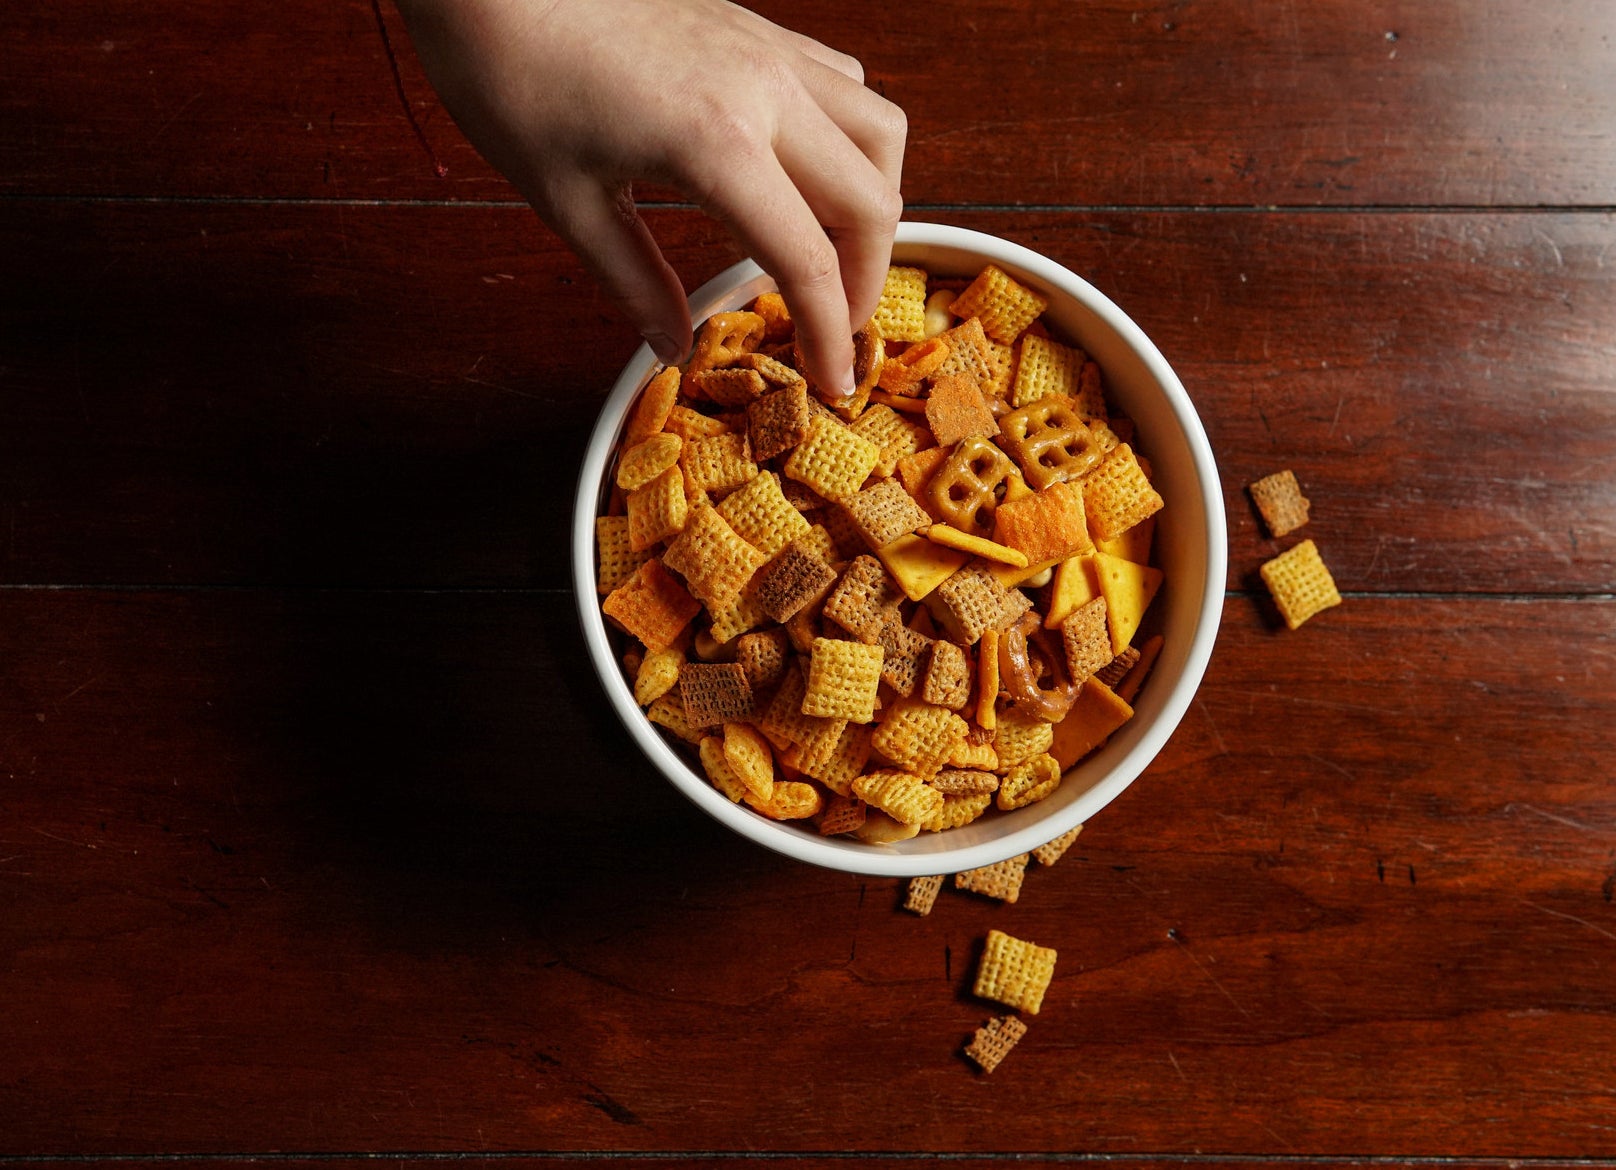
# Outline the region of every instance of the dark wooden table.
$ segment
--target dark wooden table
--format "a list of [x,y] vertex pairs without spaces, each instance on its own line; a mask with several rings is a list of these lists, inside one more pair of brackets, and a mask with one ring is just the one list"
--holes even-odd
[[[990,230],[1040,249],[1092,280],[1153,335],[1194,396],[1216,450],[1232,525],[1223,629],[1204,688],[1162,756],[1013,907],[950,892],[926,920],[899,912],[900,882],[812,870],[737,841],[688,806],[627,747],[580,662],[563,539],[584,429],[637,338],[564,250],[458,136],[427,88],[393,9],[382,9],[430,155],[407,122],[370,1],[15,3],[0,7],[0,1162],[126,1167],[263,1160],[299,1167],[510,1156],[530,1165],[840,1164],[1006,1166],[1036,1154],[1127,1167],[1616,1163],[1616,15],[1607,0],[1264,3],[763,5],[763,11],[862,58],[872,83],[909,112],[908,215]],[[1242,487],[1290,466],[1315,503],[1310,527],[1347,600],[1295,633],[1277,627],[1254,572],[1271,553]],[[993,925],[1060,948],[1059,974],[1026,1042],[989,1078],[959,1053],[990,1008],[968,995],[973,953]],[[691,287],[737,258],[720,229],[666,200],[648,214]]]

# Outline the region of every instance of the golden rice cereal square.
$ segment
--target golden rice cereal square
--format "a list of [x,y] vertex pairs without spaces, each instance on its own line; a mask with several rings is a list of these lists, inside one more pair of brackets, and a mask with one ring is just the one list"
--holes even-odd
[[818,554],[793,543],[785,548],[757,574],[754,585],[761,610],[777,622],[785,623],[837,580],[836,572]]
[[687,483],[697,491],[727,492],[755,478],[759,472],[758,464],[752,460],[745,434],[730,431],[708,438],[695,439],[686,445],[680,459]]
[[1013,406],[1020,408],[1045,395],[1075,396],[1078,391],[1080,372],[1088,358],[1081,350],[1035,334],[1030,334],[1021,341],[1020,358],[1013,385],[1011,400]]
[[640,566],[632,576],[609,595],[602,604],[603,612],[652,651],[668,647],[700,609],[700,603],[656,560],[648,560]]
[[760,462],[769,460],[794,447],[806,437],[811,416],[808,404],[809,400],[805,385],[794,386],[769,393],[747,406],[748,432],[753,458]]
[[1306,539],[1260,566],[1260,574],[1288,627],[1293,630],[1324,610],[1340,604],[1342,598],[1312,539]]
[[931,912],[944,881],[944,874],[912,877],[907,884],[903,909],[920,916],[926,916]]
[[811,525],[810,530],[792,542],[799,549],[817,556],[828,564],[834,566],[836,562],[843,560],[843,555],[838,545],[825,525],[816,523]]
[[743,800],[756,811],[774,820],[790,820],[807,819],[817,816],[823,809],[824,801],[818,789],[811,784],[799,781],[776,781],[768,798],[764,799],[749,791],[743,794]]
[[1084,825],[1080,824],[1031,851],[1032,857],[1041,865],[1052,866],[1060,860],[1082,832]]
[[752,480],[731,493],[716,506],[718,512],[741,538],[768,557],[772,557],[793,540],[807,533],[811,525],[783,494],[778,476],[771,471],[763,471]]
[[680,669],[686,660],[683,650],[671,646],[658,650],[647,651],[635,673],[634,688],[636,703],[642,707],[647,707],[674,688],[678,681]]
[[901,823],[918,826],[941,809],[945,797],[926,785],[920,777],[898,769],[881,769],[858,776],[852,783],[853,794]]
[[1299,484],[1293,471],[1287,469],[1263,477],[1248,485],[1248,489],[1271,535],[1276,538],[1284,536],[1306,524],[1309,519],[1310,501],[1301,494]]
[[720,606],[709,607],[710,625],[710,635],[717,644],[727,644],[749,631],[764,625],[769,618],[749,583],[727,603]]
[[897,610],[903,597],[902,592],[892,580],[879,560],[869,555],[860,555],[851,562],[826,600],[822,613],[863,642],[874,643],[885,620],[886,612]]
[[865,723],[873,719],[880,676],[883,652],[880,646],[820,637],[814,640],[810,654],[808,675],[801,710],[803,715]]
[[865,824],[867,807],[863,801],[846,795],[834,795],[826,804],[818,829],[821,836],[832,836],[855,832]]
[[1031,607],[1031,600],[1021,591],[1004,587],[981,562],[973,562],[960,569],[936,588],[933,593],[943,610],[933,614],[961,636],[957,639],[967,645],[976,643],[986,630],[1006,629]]
[[622,448],[633,447],[653,435],[664,430],[670,414],[676,403],[682,373],[675,367],[667,367],[657,374],[642,391],[627,421],[621,441]]
[[864,771],[872,752],[870,726],[850,722],[845,724],[830,750],[824,750],[816,743],[799,755],[798,767],[806,774],[817,780],[833,793],[842,796],[850,794],[853,780]]
[[935,445],[929,428],[910,421],[888,406],[878,403],[866,409],[848,428],[855,433],[877,444],[881,453],[872,473],[884,477],[893,476],[899,459]]
[[956,376],[965,376],[976,384],[985,388],[993,382],[994,372],[991,345],[978,318],[970,317],[938,336],[937,340],[948,345],[948,355],[930,376],[937,381]]
[[629,492],[643,486],[678,463],[683,447],[682,437],[664,431],[653,435],[633,447],[624,449],[620,456],[615,481],[617,486]]
[[996,930],[989,930],[972,993],[976,996],[1002,1003],[1031,1015],[1037,1015],[1053,977],[1058,955],[1056,949],[1043,947]]
[[1061,622],[1061,630],[1068,675],[1074,685],[1080,684],[1110,663],[1114,655],[1107,617],[1106,599],[1102,596],[1094,598],[1076,609]]
[[714,437],[731,431],[727,422],[719,418],[705,414],[687,405],[677,404],[670,409],[664,428],[670,433],[677,434],[688,444],[699,439]]
[[947,768],[938,772],[929,782],[933,788],[947,796],[990,795],[998,790],[1000,779],[991,772],[971,769]]
[[[1090,422],[1091,427],[1105,424],[1109,412],[1104,395],[1102,373],[1099,365],[1091,359],[1083,363],[1079,373],[1077,389],[1072,396],[1081,417]],[[1131,424],[1126,420],[1116,420],[1126,423],[1131,435]],[[1124,441],[1130,436],[1124,435]]]
[[1063,560],[1092,550],[1083,495],[1080,489],[1067,482],[1055,482],[1029,495],[999,503],[994,512],[994,540],[1023,553],[1030,565]]
[[875,550],[932,523],[931,518],[914,500],[894,478],[884,478],[843,501],[841,505],[870,549]]
[[788,667],[777,690],[759,720],[759,728],[777,744],[811,745],[816,753],[824,742],[837,743],[846,725],[846,719],[812,717],[803,713],[801,707],[806,691],[806,673],[800,662],[792,662]]
[[765,690],[782,679],[788,666],[790,647],[788,634],[781,627],[743,634],[736,642],[736,660],[742,667],[755,694]]
[[[991,774],[999,770],[1001,765],[997,750],[993,745],[992,738],[995,732],[972,724],[967,734],[966,741],[950,753],[946,762],[951,768],[977,770]],[[986,742],[973,742],[973,736],[986,736]]]
[[1042,753],[1008,770],[994,798],[995,804],[1003,811],[1012,811],[1043,799],[1052,794],[1061,784],[1063,775],[1060,765],[1051,754]]
[[629,493],[626,502],[630,550],[645,551],[666,538],[676,536],[683,530],[688,518],[688,506],[683,476],[678,466],[667,469],[646,485]]
[[982,1069],[983,1073],[992,1073],[1026,1033],[1027,1025],[1018,1018],[1011,1016],[993,1017],[976,1030],[971,1041],[964,1050],[965,1055]]
[[679,689],[687,718],[694,727],[711,727],[728,722],[752,719],[755,713],[753,695],[743,668],[737,663],[711,663],[687,662],[680,668]]
[[922,663],[928,656],[934,640],[906,626],[898,610],[887,610],[875,642],[883,648],[882,680],[901,696],[911,696],[919,683]]
[[970,658],[963,648],[948,640],[933,640],[926,660],[921,685],[921,697],[925,702],[955,710],[961,710],[970,700],[973,681]]
[[922,831],[941,832],[967,825],[981,816],[993,802],[993,796],[983,793],[943,794],[943,806],[921,824]]
[[710,505],[704,505],[691,514],[682,533],[671,542],[663,558],[665,564],[684,577],[692,593],[710,608],[721,608],[730,603],[756,572],[768,560],[767,556],[740,537],[718,511]]
[[925,339],[925,309],[927,274],[923,269],[895,265],[889,267],[881,296],[872,321],[879,331],[882,338],[889,341],[918,342]]
[[689,388],[693,397],[704,398],[722,406],[745,406],[761,397],[766,391],[767,385],[762,375],[755,370],[737,367],[699,371],[689,376]]
[[1018,900],[1029,856],[1024,853],[997,863],[960,872],[955,875],[955,888],[981,894],[1008,903],[1014,903]]
[[817,415],[810,423],[807,436],[793,449],[782,468],[785,475],[806,484],[829,500],[843,499],[857,492],[879,461],[881,452],[875,443],[853,432],[838,420]]
[[1098,540],[1111,540],[1165,506],[1162,498],[1150,483],[1130,446],[1124,443],[1111,450],[1081,483],[1091,538]]
[[598,562],[597,589],[600,594],[609,594],[632,576],[643,563],[651,558],[652,554],[648,549],[636,549],[632,546],[630,530],[631,522],[627,516],[599,516],[595,521],[597,558]]
[[1000,768],[1007,771],[1048,750],[1053,745],[1054,725],[1034,715],[1012,707],[999,712],[994,731],[994,748],[998,756]]
[[704,735],[703,730],[693,725],[685,714],[682,698],[675,689],[655,700],[646,711],[647,720],[667,729],[690,744],[699,744]]
[[986,265],[977,277],[950,305],[949,311],[960,318],[978,317],[987,336],[1001,343],[1011,343],[1048,308],[1048,301],[1010,276],[996,265]]
[[999,433],[999,424],[975,379],[967,375],[957,374],[935,379],[926,402],[926,419],[936,442],[942,447],[951,447],[967,437],[991,438]]
[[708,778],[714,787],[734,803],[740,803],[747,794],[747,787],[728,762],[724,749],[724,741],[721,736],[711,735],[701,739],[698,747],[699,759]]
[[969,728],[962,718],[947,708],[914,699],[898,699],[888,711],[882,723],[872,734],[872,745],[885,759],[912,773],[927,776],[935,773],[957,743],[962,742]]

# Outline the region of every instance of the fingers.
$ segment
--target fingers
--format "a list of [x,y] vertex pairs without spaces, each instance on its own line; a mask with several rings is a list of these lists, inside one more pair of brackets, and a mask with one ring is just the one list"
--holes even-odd
[[583,261],[664,363],[677,364],[689,352],[692,335],[688,304],[682,284],[639,215],[628,187],[612,187],[590,176],[581,174],[558,179],[552,176],[539,213]]

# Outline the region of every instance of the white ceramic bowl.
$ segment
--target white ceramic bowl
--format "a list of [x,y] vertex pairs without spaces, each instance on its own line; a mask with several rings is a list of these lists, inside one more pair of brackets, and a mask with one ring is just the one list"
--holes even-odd
[[[958,872],[1023,853],[1091,818],[1126,789],[1160,751],[1189,706],[1209,660],[1221,615],[1226,569],[1226,524],[1215,460],[1195,410],[1176,374],[1144,333],[1111,301],[1071,271],[1020,245],[964,228],[904,221],[898,228],[892,259],[942,275],[971,277],[991,261],[1050,299],[1046,318],[1058,334],[1086,350],[1102,367],[1109,404],[1137,422],[1137,448],[1151,461],[1153,482],[1166,502],[1156,528],[1154,561],[1166,576],[1154,605],[1164,639],[1163,651],[1137,699],[1134,717],[1101,748],[1069,771],[1053,796],[1008,814],[991,810],[974,824],[889,845],[870,845],[848,838],[821,838],[810,826],[772,821],[726,798],[642,715],[612,645],[595,586],[594,517],[599,514],[623,423],[639,392],[659,366],[648,346],[639,348],[613,387],[590,439],[580,476],[573,530],[575,592],[588,651],[612,707],[646,757],[698,807],[744,837],[799,860],[854,873],[903,876]],[[775,284],[751,261],[735,264],[689,298],[693,321],[742,306]]]

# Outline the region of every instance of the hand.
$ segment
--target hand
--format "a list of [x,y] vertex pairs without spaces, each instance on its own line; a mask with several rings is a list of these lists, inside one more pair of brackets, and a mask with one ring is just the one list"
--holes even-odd
[[730,229],[753,258],[776,279],[793,315],[811,380],[830,391],[853,392],[851,335],[869,319],[879,298],[902,205],[899,187],[906,123],[901,110],[866,88],[859,62],[723,0],[399,0],[427,74],[470,141],[506,176],[587,265],[665,362],[679,362],[691,345],[691,321],[682,286],[634,206],[630,184],[645,179],[675,185]]

